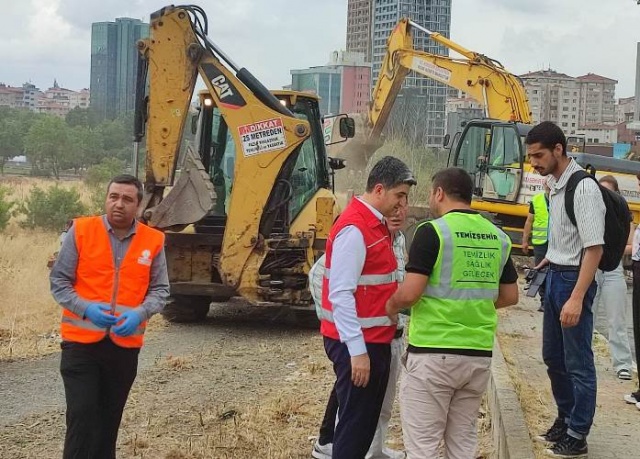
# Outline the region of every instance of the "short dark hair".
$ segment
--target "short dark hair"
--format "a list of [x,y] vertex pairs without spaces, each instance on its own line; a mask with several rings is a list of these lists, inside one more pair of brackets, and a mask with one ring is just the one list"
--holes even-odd
[[143,188],[142,184],[140,180],[134,176],[127,174],[122,174],[112,178],[109,183],[107,187],[107,193],[112,183],[120,184],[124,184],[133,185],[137,188],[137,193],[138,203],[140,203],[142,199],[143,195]]
[[416,185],[417,183],[411,171],[405,163],[399,159],[391,156],[385,156],[374,165],[370,172],[367,180],[366,191],[371,192],[377,184],[383,185],[385,189],[390,189],[403,184]]
[[539,143],[546,149],[553,150],[557,144],[562,144],[563,155],[566,155],[567,140],[565,135],[561,128],[551,121],[543,121],[530,130],[526,137],[525,144],[528,145]]
[[471,205],[473,193],[473,182],[469,174],[463,169],[455,167],[450,167],[439,171],[432,176],[432,189],[441,188],[448,197],[456,201],[463,202]]
[[619,193],[619,185],[617,180],[614,176],[610,175],[605,175],[599,179],[599,183],[608,183],[612,185],[615,191]]

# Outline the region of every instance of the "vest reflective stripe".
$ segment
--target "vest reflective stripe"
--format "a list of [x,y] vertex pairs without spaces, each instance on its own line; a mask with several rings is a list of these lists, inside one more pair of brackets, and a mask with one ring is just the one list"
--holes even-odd
[[[378,317],[368,317],[366,318],[358,317],[358,322],[362,328],[370,328],[384,326],[390,326],[394,324],[391,321],[388,316],[382,316]],[[326,310],[322,310],[322,316],[321,320],[326,320],[329,322],[334,323],[333,315],[332,311]]]
[[90,320],[86,319],[72,318],[73,317],[63,316],[62,319],[62,323],[70,324],[88,331],[99,332],[106,335],[106,329],[93,324]]
[[[91,332],[98,332],[102,336],[106,335],[106,328],[102,328],[97,326],[87,319],[82,319],[63,316],[62,318],[62,322],[85,330]],[[142,336],[145,332],[145,327],[140,325],[136,329],[132,334],[127,336]]]
[[[444,219],[438,219],[430,222],[434,225],[436,225],[442,237],[440,242],[441,250],[441,262],[440,281],[438,285],[432,285],[428,284],[422,294],[436,298],[455,300],[489,299],[493,300],[497,299],[499,288],[456,288],[452,286],[453,274],[453,257],[452,236],[450,228]],[[500,266],[501,272],[506,263],[509,252],[510,243],[505,233],[499,231],[498,235],[501,245],[501,255]]]
[[531,202],[534,208],[534,219],[532,227],[531,239],[532,245],[542,245],[548,242],[548,218],[549,220],[548,208],[545,193],[540,193],[532,197]]
[[[361,275],[358,280],[358,286],[367,286],[382,285],[397,281],[398,276],[396,271],[386,274],[377,274]],[[326,279],[330,279],[330,269],[326,268],[324,275]]]

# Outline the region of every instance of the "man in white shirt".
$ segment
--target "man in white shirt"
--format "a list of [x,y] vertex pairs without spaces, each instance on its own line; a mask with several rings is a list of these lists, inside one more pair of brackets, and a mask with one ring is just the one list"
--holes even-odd
[[393,215],[399,207],[406,207],[409,190],[416,182],[409,168],[399,159],[388,156],[377,162],[370,172],[364,194],[353,199],[334,224],[327,240],[325,274],[323,279],[321,332],[324,338],[325,351],[332,362],[336,378],[335,386],[340,412],[334,435],[332,459],[364,459],[374,437],[389,378],[391,354],[390,346],[396,331],[396,325],[386,316],[385,303],[397,288],[397,261],[393,251],[392,237],[384,219]]
[[[404,345],[403,334],[406,319],[400,315],[396,333],[391,344],[391,357],[389,379],[375,435],[365,459],[403,459],[405,456],[404,452],[393,450],[385,446],[385,442],[395,397],[400,361]],[[338,411],[338,401],[334,384],[332,389],[320,430],[318,439],[315,443],[312,452],[312,457],[319,459],[332,459],[333,438]],[[398,265],[397,272],[398,282],[400,283],[404,280],[406,251],[405,237],[401,230],[405,223],[407,211],[407,207],[399,207],[394,215],[387,219],[387,225],[393,236],[393,248]],[[322,320],[322,281],[325,271],[325,256],[323,255],[312,267],[309,274],[311,292],[319,319]]]
[[569,178],[582,169],[566,152],[566,137],[560,128],[552,122],[545,121],[532,128],[526,137],[527,153],[532,166],[541,176],[548,176],[547,183],[550,189],[549,202],[549,244],[546,259],[549,263],[546,285],[543,325],[543,354],[558,412],[555,422],[547,432],[536,438],[553,445],[545,452],[552,457],[585,457],[588,451],[586,438],[592,425],[596,407],[597,384],[592,342],[594,324],[592,308],[597,286],[594,279],[603,251],[606,208],[598,184],[590,178],[581,180],[576,186],[574,196],[575,225],[571,222],[565,208],[565,195]]

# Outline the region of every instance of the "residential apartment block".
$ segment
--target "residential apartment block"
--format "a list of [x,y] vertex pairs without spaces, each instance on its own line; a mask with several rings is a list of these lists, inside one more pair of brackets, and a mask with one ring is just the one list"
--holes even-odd
[[89,89],[83,89],[79,91],[75,91],[60,87],[55,79],[53,86],[43,92],[34,85],[30,83],[23,84],[22,87],[12,87],[4,84],[0,84],[0,106],[7,106],[11,108],[26,109],[41,113],[45,113],[61,117],[65,117],[70,110],[77,107],[82,108],[88,108],[89,104]]
[[635,95],[631,97],[623,98],[618,99],[618,103],[616,106],[616,123],[629,123],[633,121],[635,113],[636,100]]
[[580,126],[585,126],[594,124],[611,123],[615,123],[616,119],[615,106],[615,87],[618,82],[615,80],[591,73],[576,78],[579,84],[580,90],[580,111],[579,118]]
[[615,86],[618,81],[590,73],[576,78],[553,70],[547,69],[520,75],[526,91],[532,113],[533,122],[552,121],[559,125],[568,134],[576,134],[579,129],[590,125],[605,124],[612,124],[616,122],[615,101]]
[[92,24],[91,44],[91,81],[90,86],[92,107],[101,118],[110,119],[134,109],[138,55],[136,43],[139,39],[149,37],[149,25],[137,19],[125,18],[118,18],[113,22],[101,22]]
[[294,69],[290,71],[292,78],[291,90],[308,91],[320,96],[320,110],[322,115],[335,115],[341,113],[364,113],[368,110],[371,88],[371,65],[365,61],[365,57],[363,53],[336,51],[332,53],[330,62],[324,66],[313,67],[306,69]]

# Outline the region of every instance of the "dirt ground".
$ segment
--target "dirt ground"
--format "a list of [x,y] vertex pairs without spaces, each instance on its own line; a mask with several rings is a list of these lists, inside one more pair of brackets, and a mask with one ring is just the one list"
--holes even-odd
[[[214,305],[206,323],[188,325],[164,324],[153,327],[141,354],[139,372],[125,411],[118,443],[118,458],[177,459],[308,458],[322,415],[332,380],[332,373],[317,330],[297,327],[291,318],[274,310],[249,309],[234,300],[229,304]],[[54,354],[38,359],[0,363],[0,458],[43,459],[61,457],[64,432],[64,395],[58,371],[59,355]],[[387,442],[393,448],[402,449],[397,402]],[[489,420],[483,411],[479,422],[481,449],[478,458],[487,457]]]
[[[141,353],[139,374],[126,407],[118,444],[120,458],[254,458],[258,452],[262,458],[308,458],[332,381],[331,372],[318,331],[297,327],[290,318],[279,315],[277,310],[255,310],[232,304],[214,307],[207,321],[203,324],[156,326]],[[57,368],[59,356],[55,354],[43,359],[0,363],[0,458],[57,458],[61,456],[64,427],[64,406],[63,391]],[[392,442],[401,440],[397,413],[391,426]]]

